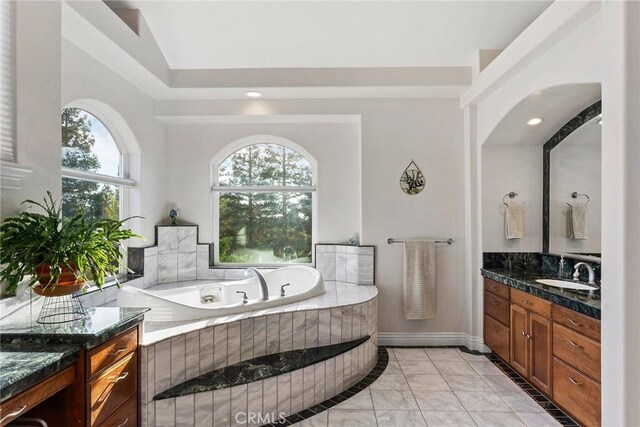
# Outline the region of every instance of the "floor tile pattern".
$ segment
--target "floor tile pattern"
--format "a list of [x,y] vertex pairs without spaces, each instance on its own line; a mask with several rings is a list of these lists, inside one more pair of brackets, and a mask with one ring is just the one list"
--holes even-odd
[[378,364],[369,376],[342,394],[302,412],[291,416],[278,425],[294,425],[302,427],[374,427],[407,427],[460,426],[517,427],[576,426],[578,425],[517,374],[505,363],[495,356],[471,352],[465,348],[453,347],[426,348],[422,347],[380,347]]

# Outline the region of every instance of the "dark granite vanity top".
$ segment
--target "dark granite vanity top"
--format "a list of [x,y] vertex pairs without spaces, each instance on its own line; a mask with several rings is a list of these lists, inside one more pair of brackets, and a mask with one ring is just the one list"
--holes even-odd
[[78,359],[79,351],[78,346],[68,345],[27,346],[23,344],[15,345],[2,345],[0,353],[0,401],[2,402],[14,396],[67,367],[72,365]]
[[208,391],[222,389],[258,381],[273,377],[304,368],[342,354],[366,342],[371,337],[365,337],[347,342],[312,348],[288,351],[281,353],[263,356],[242,362],[210,372],[177,385],[155,396],[153,400],[159,400]]
[[86,315],[83,319],[72,322],[57,324],[38,324],[35,318],[21,318],[0,324],[0,344],[29,344],[73,344],[86,349],[92,348],[126,330],[143,319],[143,314],[150,310],[146,308],[95,307],[85,308]]
[[46,378],[73,364],[77,360],[81,349],[90,349],[106,341],[140,322],[148,308],[93,307],[85,309],[86,317],[81,320],[67,323],[42,325],[36,322],[36,317],[22,317],[3,321],[0,325],[0,401],[3,401],[35,385]]
[[558,288],[537,283],[535,279],[557,279],[557,277],[551,276],[543,273],[495,268],[482,268],[481,271],[483,276],[516,289],[520,290],[594,318],[600,319],[601,307],[600,292],[596,291],[593,296],[586,291],[580,291]]

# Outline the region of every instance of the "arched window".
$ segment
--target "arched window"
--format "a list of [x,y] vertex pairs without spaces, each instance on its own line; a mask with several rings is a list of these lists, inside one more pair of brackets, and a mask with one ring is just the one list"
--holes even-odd
[[315,198],[315,168],[312,162],[297,150],[285,145],[282,140],[271,137],[256,138],[264,142],[245,144],[214,165],[214,208],[216,243],[216,263],[257,264],[312,263],[313,217]]
[[132,186],[133,182],[123,177],[123,155],[110,132],[101,121],[91,114],[79,108],[65,108],[62,112],[61,122],[62,126],[62,204],[63,216],[68,217],[82,211],[87,218],[103,218],[120,219],[123,210],[122,201],[123,186]]

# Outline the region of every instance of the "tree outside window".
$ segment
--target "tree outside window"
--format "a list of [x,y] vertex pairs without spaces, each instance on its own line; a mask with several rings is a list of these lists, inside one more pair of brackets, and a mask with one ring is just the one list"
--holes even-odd
[[96,118],[90,114],[78,108],[65,108],[62,112],[61,120],[62,124],[62,167],[92,174],[85,179],[62,177],[62,206],[63,216],[70,217],[79,212],[83,212],[86,218],[104,218],[119,219],[120,213],[120,201],[121,187],[104,181],[101,176],[109,176],[120,177],[122,172],[121,163],[121,154],[111,135],[104,125]]
[[235,152],[224,160],[218,168],[219,262],[225,263],[277,264],[282,263],[311,263],[312,229],[313,169],[309,161],[296,151],[278,144],[261,143],[248,146]]

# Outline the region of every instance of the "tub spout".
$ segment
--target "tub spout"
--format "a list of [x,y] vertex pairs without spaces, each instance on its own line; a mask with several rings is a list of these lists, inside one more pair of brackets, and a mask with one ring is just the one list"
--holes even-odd
[[246,268],[245,275],[252,271],[257,278],[259,282],[259,290],[260,300],[265,301],[269,300],[269,293],[267,284],[265,279],[261,272],[257,269],[253,267]]

